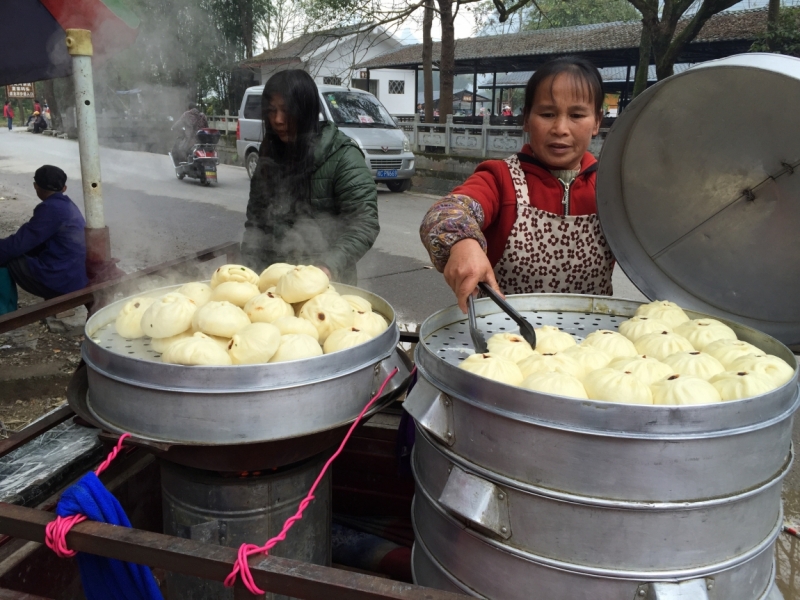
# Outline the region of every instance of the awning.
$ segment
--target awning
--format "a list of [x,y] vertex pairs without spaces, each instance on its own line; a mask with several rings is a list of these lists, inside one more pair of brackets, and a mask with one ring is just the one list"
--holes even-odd
[[65,30],[70,28],[89,29],[92,33],[95,60],[100,60],[133,43],[138,33],[139,19],[119,0],[3,0],[3,16],[0,20],[0,38],[3,42],[4,50],[0,55],[0,86],[15,83],[26,83],[70,75],[72,70],[72,63],[65,44]]

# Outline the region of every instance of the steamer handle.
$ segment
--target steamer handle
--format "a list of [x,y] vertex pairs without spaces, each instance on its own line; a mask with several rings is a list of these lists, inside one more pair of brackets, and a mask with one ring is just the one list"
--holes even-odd
[[520,335],[530,344],[532,348],[536,349],[536,334],[534,329],[528,321],[499,294],[485,282],[479,282],[478,287],[485,295],[493,300],[512,320],[516,322],[520,329]]

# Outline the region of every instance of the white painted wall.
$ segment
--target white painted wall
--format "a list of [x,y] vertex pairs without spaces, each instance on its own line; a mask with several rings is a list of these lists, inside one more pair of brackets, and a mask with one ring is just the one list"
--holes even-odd
[[[387,69],[370,70],[370,80],[378,80],[378,97],[390,114],[410,115],[414,113],[414,99],[415,89],[414,84],[415,72],[411,70]],[[404,94],[389,94],[389,82],[393,80],[404,81]]]
[[[324,77],[340,77],[343,86],[349,86],[352,79],[360,79],[361,72],[352,66],[361,63],[383,54],[396,50],[403,45],[398,40],[384,33],[374,32],[368,35],[354,36],[343,38],[304,57],[297,57],[301,60],[277,65],[272,64],[262,65],[259,84],[264,84],[274,73],[291,68],[301,68],[310,73],[318,84],[324,84]],[[370,70],[370,79],[378,82],[377,96],[391,114],[413,114],[415,109],[415,72],[411,70],[385,69]],[[401,80],[405,82],[404,94],[389,94],[389,80]]]

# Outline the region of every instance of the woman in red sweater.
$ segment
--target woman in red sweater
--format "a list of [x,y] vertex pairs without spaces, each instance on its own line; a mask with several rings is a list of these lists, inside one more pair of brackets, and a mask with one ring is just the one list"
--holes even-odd
[[612,295],[611,278],[614,260],[598,221],[595,194],[597,160],[587,151],[592,138],[599,131],[604,97],[600,72],[583,58],[568,57],[551,61],[535,72],[525,88],[524,129],[531,138],[521,152],[504,160],[491,160],[481,163],[467,181],[433,205],[424,218],[419,234],[433,261],[457,296],[459,306],[466,313],[466,300],[481,280],[504,294],[544,292]]

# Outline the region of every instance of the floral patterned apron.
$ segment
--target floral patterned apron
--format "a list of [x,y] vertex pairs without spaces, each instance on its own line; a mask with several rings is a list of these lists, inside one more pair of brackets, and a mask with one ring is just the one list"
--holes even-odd
[[[579,216],[560,215],[535,208],[531,205],[525,175],[521,168],[519,158],[515,154],[506,160],[516,192],[517,217],[509,235],[503,255],[493,269],[500,288],[507,294],[538,293],[569,293],[612,296],[612,277],[614,258],[601,229],[599,218],[596,214]],[[565,209],[568,205],[568,193],[565,192]]]

